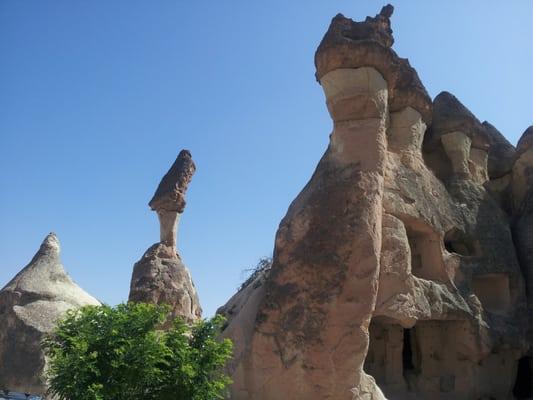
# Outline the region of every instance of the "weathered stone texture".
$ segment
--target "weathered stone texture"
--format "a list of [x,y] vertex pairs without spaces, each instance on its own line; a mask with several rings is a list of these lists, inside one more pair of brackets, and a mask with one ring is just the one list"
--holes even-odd
[[531,331],[532,301],[525,296],[533,290],[532,214],[533,159],[528,132],[519,143],[517,152],[491,124],[481,122],[453,95],[443,91],[432,103],[414,69],[392,51],[391,6],[387,6],[375,17],[358,23],[337,14],[315,55],[316,76],[323,89],[334,127],[329,146],[308,184],[293,202],[278,229],[272,268],[240,290],[220,311],[229,317],[224,335],[236,341],[236,356],[229,370],[233,373],[232,399],[381,399],[386,395],[391,399],[508,399],[527,390],[527,380],[533,380],[526,353],[532,344]]
[[0,389],[7,389],[25,393],[42,394],[46,393],[46,383],[42,375],[46,362],[41,346],[41,341],[45,334],[52,331],[57,320],[62,317],[67,310],[88,305],[96,305],[101,304],[74,283],[65,271],[60,260],[60,244],[55,234],[49,234],[43,242],[31,262],[14,277],[0,292]]
[[189,271],[183,263],[176,249],[176,236],[179,219],[185,208],[185,194],[196,168],[189,150],[182,150],[168,172],[164,176],[149,204],[151,208],[157,212],[160,224],[160,241],[149,248],[142,257],[134,266],[130,287],[129,301],[157,304],[165,304],[171,306],[171,317],[183,317],[187,322],[193,322],[201,318],[201,309],[197,293]]
[[165,304],[171,306],[171,317],[179,316],[190,322],[200,319],[202,312],[195,287],[189,272],[178,254],[171,248],[162,243],[157,243],[150,247],[139,261],[134,265],[129,296],[129,301],[157,304]]

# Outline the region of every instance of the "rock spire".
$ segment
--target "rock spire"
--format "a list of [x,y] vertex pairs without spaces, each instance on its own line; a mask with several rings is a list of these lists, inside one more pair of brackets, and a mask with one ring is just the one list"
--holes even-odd
[[171,305],[173,317],[179,316],[190,322],[197,320],[201,317],[201,309],[195,287],[189,272],[176,250],[176,236],[179,219],[185,208],[185,194],[194,174],[196,167],[188,150],[182,150],[169,170],[162,179],[153,197],[149,203],[150,208],[156,211],[159,219],[160,227],[160,241],[149,248],[142,257],[134,266],[130,288],[129,301]]

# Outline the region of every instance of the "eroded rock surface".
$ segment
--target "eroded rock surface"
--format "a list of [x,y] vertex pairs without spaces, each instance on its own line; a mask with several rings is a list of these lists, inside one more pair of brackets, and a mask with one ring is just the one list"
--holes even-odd
[[60,244],[55,234],[49,234],[43,242],[31,262],[14,277],[0,292],[0,389],[6,389],[25,393],[44,394],[47,389],[42,375],[46,362],[40,343],[44,334],[52,331],[58,318],[62,317],[67,310],[88,305],[99,305],[99,302],[74,283],[65,271],[60,260]]
[[200,319],[202,312],[196,290],[189,272],[177,252],[176,245],[176,236],[179,219],[185,208],[185,194],[196,168],[189,151],[183,149],[172,166],[162,179],[149,205],[153,210],[157,212],[160,224],[160,241],[149,248],[142,257],[134,266],[130,288],[129,301],[171,305],[171,317],[179,316],[190,322]]
[[324,91],[333,126],[328,147],[309,183],[292,203],[277,232],[272,268],[254,279],[219,310],[229,318],[224,334],[235,341],[235,357],[230,369],[233,376],[232,399],[382,399],[507,399],[527,393],[527,381],[533,381],[527,352],[532,343],[527,331],[532,313],[531,300],[527,302],[526,287],[531,292],[533,212],[529,213],[533,166],[530,133],[525,133],[516,151],[491,124],[481,122],[453,95],[443,91],[432,103],[415,70],[391,49],[393,42],[391,24],[392,6],[385,6],[377,16],[358,23],[337,14],[315,54],[316,76]]

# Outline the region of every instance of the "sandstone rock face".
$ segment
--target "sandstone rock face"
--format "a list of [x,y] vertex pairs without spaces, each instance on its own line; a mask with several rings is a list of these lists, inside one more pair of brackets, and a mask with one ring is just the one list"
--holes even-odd
[[219,310],[229,318],[223,334],[235,341],[235,357],[230,368],[233,375],[232,399],[382,399],[507,399],[527,393],[527,382],[533,381],[527,351],[532,343],[527,334],[529,312],[525,287],[533,291],[532,219],[529,209],[533,161],[527,139],[522,139],[518,157],[513,148],[493,126],[481,123],[455,96],[443,91],[432,103],[414,69],[390,48],[393,42],[390,20],[392,6],[386,6],[377,16],[358,23],[339,15],[335,17],[315,56],[318,77],[334,124],[329,146],[308,184],[292,203],[277,232],[272,268],[254,279]]
[[172,317],[179,316],[190,322],[200,319],[202,312],[196,290],[189,272],[177,253],[162,243],[157,243],[148,249],[142,257],[134,266],[129,297],[129,301],[157,304],[166,304],[171,306]]
[[[519,258],[525,280],[526,288],[528,295],[528,307],[529,325],[528,336],[531,346],[529,350],[529,358],[523,362],[529,362],[529,370],[533,372],[533,363],[532,359],[533,355],[533,145],[533,126],[530,126],[523,134],[518,143],[516,160],[513,167],[511,181],[514,217],[513,231]],[[533,377],[530,377],[532,383]]]
[[158,214],[160,225],[160,242],[151,246],[134,266],[130,288],[129,301],[171,305],[171,317],[179,316],[190,322],[197,320],[201,317],[201,308],[196,290],[189,272],[176,250],[176,237],[178,220],[185,207],[185,194],[196,168],[189,151],[183,149],[172,166],[162,179],[149,205]]
[[486,121],[483,124],[489,139],[490,144],[488,158],[488,173],[491,180],[495,180],[503,177],[509,174],[512,170],[516,158],[515,149],[499,131],[492,125]]
[[60,247],[58,239],[54,234],[50,234],[46,238],[31,262],[12,279],[0,292],[0,363],[0,388],[26,393],[43,394],[47,389],[42,375],[46,362],[40,343],[43,335],[53,330],[55,323],[67,310],[88,305],[96,305],[101,304],[74,283],[65,271],[60,260]]

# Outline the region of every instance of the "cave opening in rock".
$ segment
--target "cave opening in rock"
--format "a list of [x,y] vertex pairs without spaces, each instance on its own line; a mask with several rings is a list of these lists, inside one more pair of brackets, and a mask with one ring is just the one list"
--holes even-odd
[[419,278],[441,282],[445,279],[444,265],[442,259],[441,243],[438,235],[429,227],[417,221],[404,221],[411,257],[411,270],[412,274]]
[[403,345],[402,354],[403,368],[404,372],[407,371],[414,371],[415,367],[413,359],[413,351],[411,343],[411,329],[403,329]]
[[461,232],[456,229],[452,229],[445,234],[444,239],[444,245],[446,249],[449,253],[454,253],[463,256],[479,256],[481,253],[480,249],[479,242],[467,236]]
[[421,357],[416,328],[405,329],[398,324],[374,320],[370,325],[369,333],[370,339],[368,351],[364,366],[365,372],[373,376],[380,387],[384,392],[394,398],[393,394],[404,393],[407,391],[415,391],[421,372]]
[[527,356],[520,359],[518,363],[518,368],[517,372],[516,381],[513,390],[513,394],[517,400],[522,400],[529,399],[533,398],[533,370],[532,365],[533,359]]

